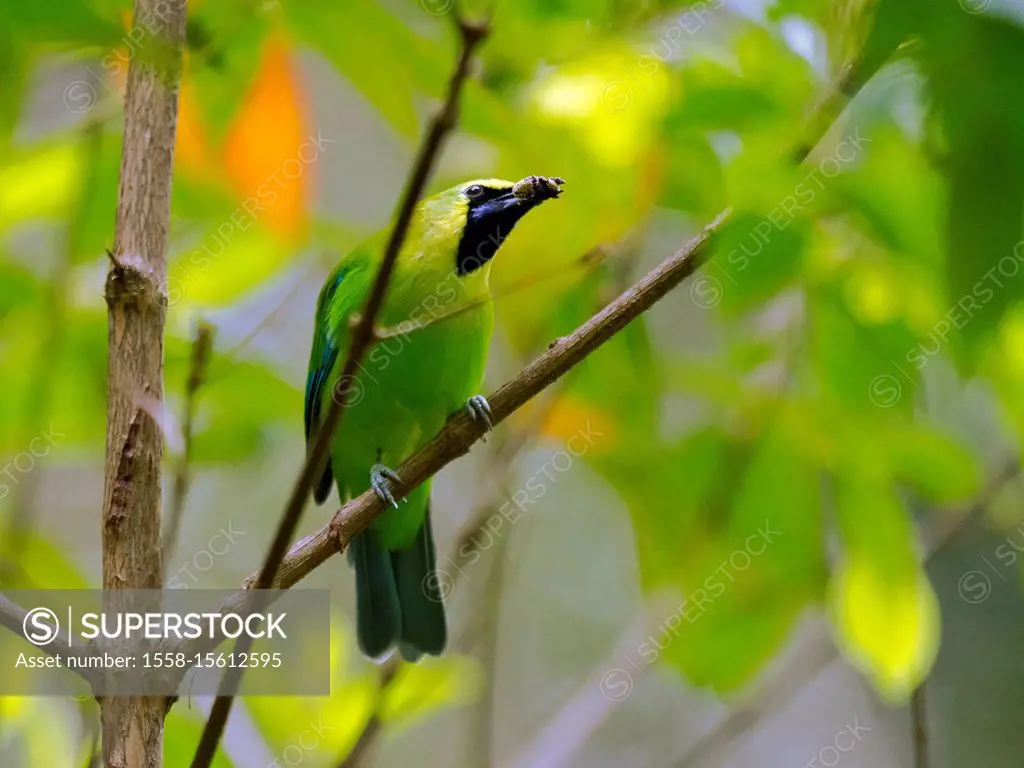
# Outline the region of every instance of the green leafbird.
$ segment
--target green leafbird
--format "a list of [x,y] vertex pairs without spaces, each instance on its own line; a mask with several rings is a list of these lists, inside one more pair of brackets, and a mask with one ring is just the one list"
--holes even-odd
[[[357,630],[360,647],[370,657],[379,657],[397,644],[405,660],[443,653],[447,636],[443,599],[435,570],[435,551],[429,511],[430,482],[411,491],[402,507],[395,503],[388,481],[402,482],[392,469],[432,438],[454,412],[465,407],[474,418],[489,423],[490,406],[480,394],[494,317],[488,285],[490,262],[517,222],[537,205],[560,194],[563,179],[532,176],[516,183],[491,178],[460,184],[418,204],[389,284],[376,327],[391,330],[368,353],[354,382],[349,382],[350,404],[332,441],[329,464],[314,492],[318,504],[328,497],[333,479],[343,502],[372,487],[381,499],[393,505],[350,543],[349,560],[356,572]],[[307,446],[327,409],[349,345],[353,315],[362,310],[382,259],[384,239],[378,236],[344,257],[327,280],[319,296],[305,395],[305,426]]]

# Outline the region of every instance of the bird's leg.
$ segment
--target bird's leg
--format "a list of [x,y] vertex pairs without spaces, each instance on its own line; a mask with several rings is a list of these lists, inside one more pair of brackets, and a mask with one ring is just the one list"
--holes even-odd
[[[478,422],[482,421],[485,424],[488,431],[493,430],[493,425],[491,420],[492,412],[490,405],[483,395],[476,395],[469,398],[465,407],[472,419]],[[486,435],[482,438],[486,441]]]
[[370,470],[370,480],[371,486],[376,494],[384,503],[389,504],[397,509],[398,505],[396,500],[388,485],[387,479],[399,485],[403,482],[400,476],[393,470],[380,462],[381,456],[381,452],[378,448],[377,456],[378,462],[373,465]]

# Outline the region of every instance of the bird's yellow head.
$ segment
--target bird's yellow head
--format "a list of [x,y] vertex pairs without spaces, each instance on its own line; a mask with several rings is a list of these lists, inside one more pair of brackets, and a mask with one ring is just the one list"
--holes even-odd
[[422,202],[421,207],[425,220],[434,222],[447,221],[460,233],[456,256],[455,268],[458,275],[470,274],[489,262],[517,223],[523,216],[546,200],[558,197],[565,181],[558,177],[529,176],[517,182],[495,179],[479,179],[460,184]]

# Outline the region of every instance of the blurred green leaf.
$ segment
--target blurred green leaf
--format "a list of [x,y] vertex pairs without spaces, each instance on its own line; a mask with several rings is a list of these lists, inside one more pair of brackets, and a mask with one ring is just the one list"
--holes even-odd
[[81,150],[84,160],[78,195],[68,227],[67,240],[68,264],[77,264],[97,258],[105,249],[113,246],[113,230],[109,212],[116,209],[118,179],[120,168],[121,135],[104,132],[100,126],[94,125],[85,129],[80,140]]
[[365,0],[354,0],[343,5],[327,0],[312,0],[302,3],[288,3],[284,6],[290,26],[299,39],[318,50],[373,104],[399,133],[407,137],[414,136],[420,124],[415,105],[415,81],[408,68],[416,67],[441,79],[447,66],[428,53],[426,44],[379,5]]
[[18,0],[0,0],[0,15],[9,25],[13,33],[36,43],[55,43],[64,45],[112,47],[118,42],[123,33],[113,15],[102,15],[95,10],[95,3],[85,0],[56,0],[48,4],[25,3]]
[[682,97],[668,119],[666,129],[670,135],[696,133],[707,131],[731,131],[739,133],[749,130],[760,130],[765,122],[777,119],[784,114],[770,93],[747,81],[722,64],[702,61],[687,66],[681,72],[684,85]]
[[[728,515],[728,531],[716,547],[719,563],[703,567],[704,579],[684,589],[693,617],[682,636],[667,649],[666,658],[676,663],[695,684],[712,686],[718,692],[728,692],[750,681],[784,643],[803,609],[822,597],[826,575],[821,547],[820,482],[816,467],[780,418],[762,437],[750,456],[742,474],[731,483],[738,488]],[[730,483],[724,475],[719,482]]]
[[444,658],[429,664],[402,665],[388,690],[382,705],[382,717],[385,722],[404,728],[424,715],[442,707],[469,703],[475,699],[482,683],[476,661],[450,654]]
[[0,168],[0,235],[12,225],[41,218],[53,219],[62,215],[71,208],[74,192],[79,187],[84,165],[84,156],[80,146],[67,141],[46,141],[12,151]]
[[987,16],[961,14],[956,23],[942,23],[944,16],[929,17],[928,43],[936,48],[923,59],[930,78],[936,115],[941,121],[948,148],[944,162],[950,185],[947,251],[948,306],[970,300],[970,321],[962,328],[963,340],[954,337],[952,347],[963,364],[974,358],[967,342],[988,338],[1008,306],[1023,296],[1019,274],[1024,248],[1024,140],[1024,81],[1018,76],[1020,51],[1024,48],[1024,30],[1014,24]]
[[[644,472],[623,476],[616,482],[634,514],[642,573],[647,589],[656,592],[668,590],[683,596],[681,629],[665,649],[665,659],[679,667],[692,682],[725,692],[744,684],[760,671],[786,638],[800,612],[823,595],[825,571],[822,556],[818,470],[779,413],[771,427],[754,443],[733,438],[709,429],[684,440],[676,451],[655,450],[661,458]],[[664,499],[671,499],[672,515],[663,514]],[[650,455],[636,457],[638,462],[647,466]]]
[[921,428],[894,429],[887,434],[884,440],[886,458],[890,465],[892,475],[898,480],[906,483],[931,502],[946,505],[965,502],[981,489],[981,471],[975,456],[963,446],[956,443],[948,436],[934,429]]
[[0,322],[2,322],[7,314],[17,309],[31,306],[40,300],[43,293],[37,276],[28,269],[5,259],[0,259]]
[[773,211],[770,216],[759,216],[753,213],[740,212],[729,219],[713,242],[716,256],[710,276],[722,275],[722,308],[729,312],[736,313],[748,310],[773,297],[800,276],[806,242],[806,223],[785,213]]
[[188,76],[206,127],[210,129],[212,143],[220,144],[256,73],[270,27],[265,14],[245,12],[239,7],[242,3],[208,2],[199,5],[195,13],[190,12],[190,24],[193,30],[214,30],[204,33],[202,46],[194,50],[188,70]]
[[903,414],[911,411],[917,384],[917,371],[905,362],[907,353],[915,348],[917,342],[903,321],[896,319],[883,323],[862,322],[854,314],[845,297],[831,287],[816,292],[811,303],[809,325],[812,330],[813,357],[823,394],[836,403],[878,416],[891,408]]
[[[96,587],[86,577],[80,567],[71,561],[61,547],[41,533],[29,533],[12,537],[9,531],[0,529],[0,558],[12,566],[3,587],[7,589],[68,589],[90,589]],[[17,551],[9,549],[17,541]]]
[[[711,146],[703,139],[680,138],[674,142],[663,169],[664,180],[658,201],[659,206],[711,217],[728,205],[720,161]],[[701,183],[693,183],[698,178]]]
[[24,765],[74,766],[79,764],[79,747],[68,739],[54,738],[54,732],[68,734],[76,732],[80,716],[72,702],[52,697],[24,696],[0,696],[0,717],[5,722],[3,745],[5,759],[20,756],[25,759]]
[[794,596],[802,594],[815,600],[823,595],[825,568],[822,546],[821,489],[820,472],[815,460],[794,424],[788,424],[788,414],[783,412],[762,437],[740,483],[740,489],[730,513],[730,525],[737,539],[751,531],[773,530],[777,535],[761,537],[772,541],[764,550],[763,563],[778,588]]
[[[848,167],[831,182],[831,187],[843,209],[854,217],[862,230],[874,237],[895,258],[908,258],[925,268],[942,284],[942,229],[946,208],[946,189],[942,177],[911,138],[891,128],[870,134],[870,149],[861,155],[858,163]],[[893,178],[899,178],[900,184],[893,184]]]
[[893,703],[904,703],[929,672],[937,654],[939,635],[939,603],[918,558],[911,521],[898,497],[873,477],[858,477],[854,471],[838,479],[836,506],[843,546],[843,558],[833,577],[830,589],[830,605],[839,643],[850,660],[868,676],[882,696]]
[[[234,221],[229,217],[219,222],[213,222],[198,241],[194,241],[168,265],[168,291],[170,303],[174,305],[210,307],[223,306],[274,275],[287,263],[293,252],[278,239],[269,236],[261,222],[246,218],[241,218],[236,214]],[[246,225],[244,230],[234,222],[239,221]]]

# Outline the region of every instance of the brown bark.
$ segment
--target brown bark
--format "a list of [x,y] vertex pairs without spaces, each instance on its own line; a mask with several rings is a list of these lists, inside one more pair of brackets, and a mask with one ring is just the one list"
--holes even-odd
[[[163,337],[167,303],[165,251],[169,227],[172,166],[187,0],[134,0],[134,29],[144,35],[130,63],[125,101],[125,122],[114,245],[105,291],[108,308],[108,420],[104,501],[102,525],[104,590],[160,589],[162,581],[161,550],[161,486],[162,430],[159,422],[163,396]],[[107,697],[100,702],[104,763],[115,768],[156,768],[162,764],[162,738],[166,698],[158,697]]]

